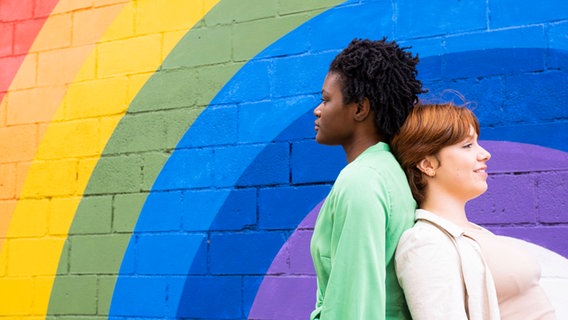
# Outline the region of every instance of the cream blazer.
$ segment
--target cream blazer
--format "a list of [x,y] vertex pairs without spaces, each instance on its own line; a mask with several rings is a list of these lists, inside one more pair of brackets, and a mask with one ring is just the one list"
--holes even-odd
[[416,213],[416,225],[405,232],[399,242],[395,256],[397,277],[403,290],[413,319],[418,320],[426,319],[455,320],[465,319],[472,320],[500,320],[498,302],[492,276],[482,255],[479,246],[475,240],[466,236],[462,228],[426,210],[418,209]]

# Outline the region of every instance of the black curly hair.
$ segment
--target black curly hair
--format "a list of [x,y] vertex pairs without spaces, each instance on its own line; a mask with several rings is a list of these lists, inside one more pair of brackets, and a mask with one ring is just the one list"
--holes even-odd
[[406,51],[409,47],[401,47],[394,41],[389,42],[386,37],[380,40],[353,39],[349,45],[333,59],[328,72],[337,74],[343,89],[344,103],[361,103],[366,97],[369,101],[371,108],[376,114],[376,125],[380,132],[389,142],[399,130],[412,108],[418,101],[418,95],[425,92],[422,88],[422,82],[416,79],[417,73],[416,66],[420,59]]

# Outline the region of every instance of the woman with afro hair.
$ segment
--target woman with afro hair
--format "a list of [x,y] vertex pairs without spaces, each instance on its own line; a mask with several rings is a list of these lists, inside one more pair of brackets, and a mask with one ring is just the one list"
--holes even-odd
[[316,142],[326,145],[341,145],[345,152],[348,163],[338,176],[318,215],[310,247],[317,278],[317,302],[310,319],[332,320],[377,319],[410,319],[403,293],[397,281],[394,268],[394,253],[401,234],[414,224],[415,203],[403,171],[391,152],[389,145],[391,138],[396,134],[423,91],[421,82],[416,78],[418,58],[399,46],[395,41],[355,39],[332,60],[322,88],[322,101],[314,111],[315,119]]

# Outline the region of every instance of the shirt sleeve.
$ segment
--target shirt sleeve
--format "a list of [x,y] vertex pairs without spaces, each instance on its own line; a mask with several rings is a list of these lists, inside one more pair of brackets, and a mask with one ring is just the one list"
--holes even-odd
[[331,270],[322,305],[320,319],[325,320],[366,319],[385,319],[385,275],[386,271],[385,262],[385,237],[386,219],[390,201],[382,182],[372,170],[360,170],[353,172],[339,182],[337,207],[333,219],[330,259]]
[[464,289],[458,254],[452,242],[438,230],[432,230],[426,227],[420,228],[414,227],[404,233],[399,242],[395,256],[397,276],[404,293],[413,319],[418,320],[444,319],[467,320]]

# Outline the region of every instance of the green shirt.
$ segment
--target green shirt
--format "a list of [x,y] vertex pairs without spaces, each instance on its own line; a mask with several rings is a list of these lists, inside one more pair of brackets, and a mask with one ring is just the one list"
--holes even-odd
[[410,319],[403,293],[398,283],[394,268],[394,253],[401,234],[413,225],[416,204],[412,197],[410,189],[403,171],[385,143],[379,143],[366,150],[341,171],[319,213],[312,238],[310,249],[316,272],[318,286],[316,308],[311,315],[311,319],[333,320],[376,319]]

